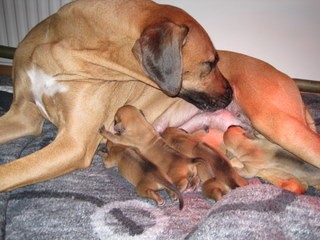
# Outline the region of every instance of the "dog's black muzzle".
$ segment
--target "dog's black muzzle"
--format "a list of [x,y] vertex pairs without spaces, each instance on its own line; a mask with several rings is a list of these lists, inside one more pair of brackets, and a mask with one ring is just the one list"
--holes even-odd
[[179,96],[183,99],[199,108],[200,110],[212,112],[227,107],[230,103],[232,101],[233,91],[230,85],[228,84],[227,88],[224,94],[216,98],[213,98],[209,96],[205,93],[204,92],[190,91],[185,91],[180,93]]

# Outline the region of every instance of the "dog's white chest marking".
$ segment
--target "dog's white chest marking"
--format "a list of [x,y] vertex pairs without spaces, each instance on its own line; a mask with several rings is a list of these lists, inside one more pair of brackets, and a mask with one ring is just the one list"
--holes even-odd
[[31,88],[34,98],[36,104],[46,116],[48,118],[49,118],[48,114],[42,100],[43,95],[49,96],[53,96],[57,93],[62,92],[66,92],[68,89],[68,87],[62,84],[57,82],[57,81],[54,77],[47,74],[41,69],[34,66],[32,66],[27,72],[28,75],[31,82]]

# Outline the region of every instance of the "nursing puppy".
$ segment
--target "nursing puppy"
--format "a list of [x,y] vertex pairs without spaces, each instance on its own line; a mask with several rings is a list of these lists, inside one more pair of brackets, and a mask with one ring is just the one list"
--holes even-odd
[[318,188],[320,187],[320,169],[304,162],[294,155],[284,150],[276,144],[272,143],[266,139],[261,134],[248,136],[245,130],[237,126],[232,126],[223,134],[223,141],[232,165],[236,168],[240,175],[249,178],[256,176],[260,177],[275,185],[298,194],[304,193],[307,189],[309,185]]
[[[152,126],[138,109],[129,105],[125,105],[118,110],[115,116],[115,127],[116,135],[106,131],[105,128],[101,128],[100,132],[104,137],[113,142],[118,144],[122,144],[138,148],[143,155],[152,161],[163,171],[168,173],[173,182],[178,188],[181,191],[185,191],[189,185],[198,184],[197,176],[196,163],[204,163],[212,179],[213,176],[211,167],[203,156],[208,157],[205,153],[201,152],[204,150],[208,151],[205,146],[200,145],[197,149],[200,152],[196,152],[195,157],[187,157],[183,154],[175,150],[156,132]],[[219,181],[229,179],[223,182],[224,185],[222,190],[219,195],[219,199],[226,193],[225,188],[232,189],[238,186],[246,184],[245,180],[242,182],[239,181],[240,177],[237,179],[233,179],[232,175],[228,177],[222,177],[231,170],[227,164],[215,162],[215,173],[218,177]],[[204,159],[204,161],[197,160],[195,159]],[[236,173],[233,174],[237,177]],[[220,174],[219,171],[223,171]]]
[[[206,160],[210,165],[212,169],[214,174],[214,179],[207,167],[208,166],[200,165],[197,166],[198,174],[202,182],[202,191],[205,196],[211,198],[215,200],[220,200],[226,193],[235,188],[240,186],[244,186],[248,184],[247,180],[241,177],[231,165],[227,159],[226,159],[215,150],[207,144],[201,141],[201,138],[197,137],[197,133],[192,135],[183,130],[179,128],[175,128],[169,127],[163,132],[162,136],[168,144],[176,150],[185,154],[189,157],[199,157]],[[203,134],[200,132],[200,136]]]
[[[309,185],[318,188],[320,185],[320,169],[302,161],[302,160],[282,148],[278,145],[269,141],[263,136],[252,128],[243,114],[235,105],[231,104],[226,108],[230,111],[225,110],[221,110],[214,113],[199,113],[192,118],[197,123],[189,122],[180,127],[192,131],[200,122],[208,131],[196,131],[191,135],[177,128],[167,128],[162,135],[171,145],[180,151],[187,153],[192,149],[192,138],[199,142],[205,142],[222,156],[230,159],[230,163],[242,177],[249,178],[257,176],[275,185],[298,194],[304,193]],[[201,177],[201,171],[201,164],[198,168],[198,172]],[[208,117],[214,117],[214,120],[207,120]]]
[[157,191],[165,189],[170,192],[169,196],[174,196],[174,199],[179,199],[179,209],[182,210],[184,204],[182,196],[178,189],[173,184],[171,180],[166,173],[161,172],[157,166],[142,156],[139,151],[131,147],[126,146],[113,143],[109,141],[107,145],[107,153],[99,152],[99,154],[104,160],[104,164],[106,168],[117,167],[120,173],[125,179],[136,187],[136,191],[140,196],[145,198],[149,198],[153,200],[159,205],[164,205],[165,203],[164,199],[157,193]]

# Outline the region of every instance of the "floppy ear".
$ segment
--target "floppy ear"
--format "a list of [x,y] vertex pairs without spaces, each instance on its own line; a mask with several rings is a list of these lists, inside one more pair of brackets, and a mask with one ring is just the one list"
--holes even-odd
[[182,76],[182,49],[189,27],[177,25],[171,22],[163,22],[161,23],[155,24],[148,27],[143,31],[140,38],[136,42],[132,50],[133,53],[143,67],[144,70],[151,79],[156,82],[160,89],[170,96],[176,96],[179,92],[181,88]]

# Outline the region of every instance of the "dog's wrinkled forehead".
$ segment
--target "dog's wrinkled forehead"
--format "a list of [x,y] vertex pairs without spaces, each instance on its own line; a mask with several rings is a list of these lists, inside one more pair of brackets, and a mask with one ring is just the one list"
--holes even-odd
[[192,22],[187,24],[189,30],[188,34],[186,38],[186,42],[183,47],[182,52],[184,60],[184,67],[188,67],[189,64],[201,63],[210,61],[214,61],[217,54],[217,52],[213,44],[206,31],[197,23]]

